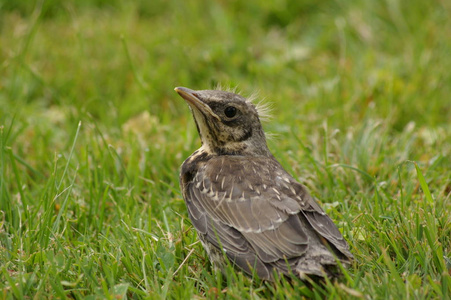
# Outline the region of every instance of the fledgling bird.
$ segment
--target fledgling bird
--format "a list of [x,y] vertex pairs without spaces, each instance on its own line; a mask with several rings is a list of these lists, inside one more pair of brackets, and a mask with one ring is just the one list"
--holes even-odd
[[235,266],[248,274],[257,274],[261,279],[273,281],[275,273],[286,275],[294,274],[302,279],[313,276],[330,277],[338,276],[337,259],[345,266],[350,263],[353,257],[349,250],[349,246],[335,225],[304,187],[285,171],[268,149],[265,136],[256,107],[252,102],[237,94],[231,92],[215,90],[201,90],[197,91],[182,87],[178,87],[174,90],[189,104],[203,145],[181,164],[180,185],[190,218],[208,255],[214,266],[223,270],[227,262],[225,257]]

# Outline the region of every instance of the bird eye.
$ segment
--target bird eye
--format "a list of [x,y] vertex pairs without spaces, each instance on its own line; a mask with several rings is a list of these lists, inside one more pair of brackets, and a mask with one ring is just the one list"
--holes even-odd
[[228,118],[231,118],[235,116],[237,112],[237,109],[236,108],[232,106],[229,106],[225,108],[224,113]]

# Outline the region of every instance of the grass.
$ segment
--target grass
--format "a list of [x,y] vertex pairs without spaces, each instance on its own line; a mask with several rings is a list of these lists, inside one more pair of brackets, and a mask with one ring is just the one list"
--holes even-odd
[[[451,7],[447,1],[287,1],[135,1],[45,1],[0,1],[0,299],[43,298],[109,299],[214,298],[260,299],[266,298],[367,299],[449,299],[451,294],[451,74]],[[217,85],[236,86],[247,96],[256,90],[273,105],[273,120],[264,124],[266,130],[276,135],[268,144],[283,166],[311,190],[348,240],[357,261],[339,282],[309,288],[301,281],[270,284],[229,271],[226,277],[213,271],[191,225],[178,186],[178,167],[199,145],[199,138],[187,107],[172,89],[177,85],[203,90]]]

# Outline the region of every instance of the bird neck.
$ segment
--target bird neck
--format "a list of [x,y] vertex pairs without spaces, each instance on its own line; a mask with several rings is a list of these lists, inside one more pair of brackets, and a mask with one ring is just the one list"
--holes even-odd
[[260,156],[264,156],[271,157],[272,155],[268,147],[267,148],[266,140],[260,141],[257,143],[252,139],[244,141],[233,142],[229,142],[222,144],[218,144],[204,143],[203,141],[202,147],[204,151],[212,155],[223,155]]

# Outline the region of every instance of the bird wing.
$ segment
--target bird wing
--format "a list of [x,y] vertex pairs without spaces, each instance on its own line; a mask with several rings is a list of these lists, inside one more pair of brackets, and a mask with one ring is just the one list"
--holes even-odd
[[218,247],[222,245],[229,257],[236,255],[247,255],[254,258],[256,253],[261,262],[268,263],[276,262],[281,259],[289,259],[298,257],[307,251],[310,239],[315,238],[308,231],[308,223],[322,236],[330,242],[346,256],[352,256],[347,249],[347,245],[338,229],[301,184],[297,183],[274,159],[266,158],[252,158],[236,156],[219,156],[211,159],[202,165],[190,182],[185,183],[185,198],[193,224],[200,233],[204,234],[207,240]]

